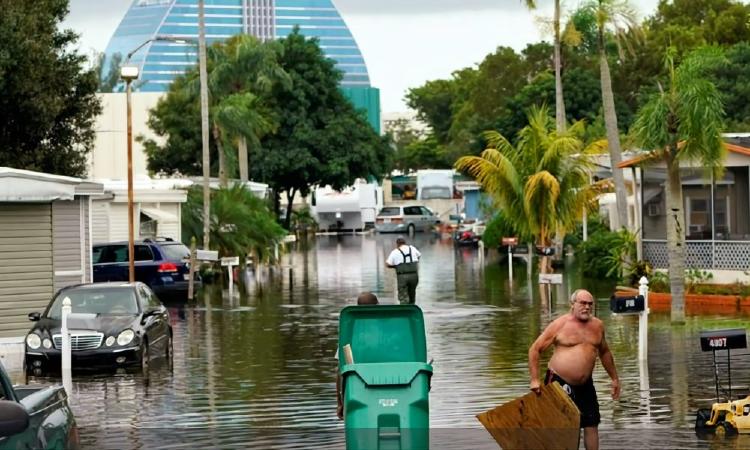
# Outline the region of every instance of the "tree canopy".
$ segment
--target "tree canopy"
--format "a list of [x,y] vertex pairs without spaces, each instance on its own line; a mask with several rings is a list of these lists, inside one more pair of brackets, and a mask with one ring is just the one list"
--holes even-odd
[[87,69],[87,58],[77,53],[74,45],[78,37],[73,31],[60,29],[59,25],[68,13],[68,0],[42,0],[28,1],[0,0],[0,118],[0,166],[5,166],[71,176],[85,176],[87,156],[93,146],[95,120],[101,109],[96,93],[98,86],[98,76],[94,69]]
[[[750,59],[750,28],[747,24],[750,6],[738,0],[663,0],[651,15],[639,21],[639,27],[606,27],[604,39],[611,75],[617,122],[620,133],[625,133],[631,127],[637,110],[658,90],[657,81],[665,82],[669,75],[664,62],[664,49],[670,46],[676,48],[675,62],[679,63],[685,55],[702,46],[715,45],[724,48],[729,62],[708,74],[721,93],[731,131],[747,131],[750,127],[747,108],[750,89],[750,70],[747,63]],[[448,157],[479,154],[487,145],[482,138],[484,130],[495,130],[506,136],[515,136],[527,124],[526,113],[531,106],[553,105],[555,101],[555,85],[551,44],[544,41],[530,44],[521,52],[502,46],[472,67],[456,68],[451,77],[432,80],[409,90],[405,98],[407,103],[433,131],[422,137],[423,142],[431,135],[440,146],[435,151],[442,151]],[[597,15],[584,1],[580,8],[571,12],[562,45],[562,72],[567,122],[582,120],[597,127],[588,127],[587,134],[591,135],[598,130],[604,135],[598,48]],[[630,43],[631,51],[622,53],[617,51],[618,41]],[[619,5],[621,2],[603,2]]]

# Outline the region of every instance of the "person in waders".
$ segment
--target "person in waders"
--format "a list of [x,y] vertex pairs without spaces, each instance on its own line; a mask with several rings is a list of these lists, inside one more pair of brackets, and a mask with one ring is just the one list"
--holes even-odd
[[397,276],[398,294],[398,299],[400,303],[405,303],[414,304],[415,300],[416,288],[418,284],[418,264],[421,254],[415,247],[407,244],[404,238],[398,238],[396,242],[397,246],[390,254],[386,261],[387,268],[395,268]]

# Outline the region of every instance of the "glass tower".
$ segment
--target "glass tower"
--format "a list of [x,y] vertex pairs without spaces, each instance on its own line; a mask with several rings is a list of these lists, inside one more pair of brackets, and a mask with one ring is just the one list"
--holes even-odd
[[[264,39],[284,38],[296,25],[304,35],[317,38],[326,56],[336,61],[336,67],[343,72],[342,90],[358,109],[366,109],[369,122],[379,131],[379,91],[371,86],[365,61],[350,31],[331,0],[205,0],[205,19],[207,43],[226,39],[236,34],[245,33]],[[102,77],[106,76],[110,68],[110,62],[115,54],[120,54],[123,59],[141,45],[146,44],[131,56],[130,63],[140,66],[141,74],[136,90],[147,92],[166,92],[173,79],[197,63],[198,15],[198,0],[135,0],[117,28],[106,49]]]

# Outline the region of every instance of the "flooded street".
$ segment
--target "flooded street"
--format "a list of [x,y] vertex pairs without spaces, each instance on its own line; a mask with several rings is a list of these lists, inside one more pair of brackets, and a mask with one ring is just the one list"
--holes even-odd
[[[206,292],[194,304],[170,306],[174,337],[174,367],[156,363],[147,376],[129,374],[74,377],[73,404],[84,448],[140,449],[145,448],[343,448],[343,423],[336,419],[335,378],[338,312],[364,290],[374,291],[384,303],[395,301],[395,273],[383,264],[396,236],[368,236],[320,237],[306,251],[299,243],[284,256],[283,268],[273,269],[248,285],[249,295]],[[637,316],[611,316],[607,304],[613,285],[584,283],[570,264],[564,276],[565,285],[553,290],[554,304],[550,308],[539,300],[537,284],[530,290],[524,264],[517,263],[513,283],[509,283],[507,266],[488,258],[483,269],[474,248],[454,248],[452,241],[419,234],[413,242],[423,252],[416,303],[424,310],[429,358],[435,359],[430,401],[432,448],[497,449],[497,445],[476,419],[475,415],[528,392],[527,349],[549,320],[567,310],[567,297],[575,288],[589,287],[599,299],[596,314],[605,322],[609,344],[614,354],[622,385],[622,399],[616,403],[610,399],[608,377],[599,364],[594,374],[603,417],[600,432],[602,448],[750,448],[747,437],[708,442],[697,438],[693,430],[696,409],[715,401],[711,353],[701,353],[698,336],[700,329],[744,327],[745,317],[689,317],[686,327],[671,328],[667,314],[650,315],[649,369],[642,374],[637,361]],[[732,377],[735,395],[749,392],[750,356],[734,357]]]

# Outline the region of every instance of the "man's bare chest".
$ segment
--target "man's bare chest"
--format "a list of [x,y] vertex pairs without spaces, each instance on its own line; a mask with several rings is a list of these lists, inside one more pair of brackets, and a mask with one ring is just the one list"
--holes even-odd
[[597,347],[601,344],[601,332],[589,324],[584,325],[573,323],[569,323],[562,327],[556,336],[555,342],[557,346],[566,347],[572,347],[581,345]]

